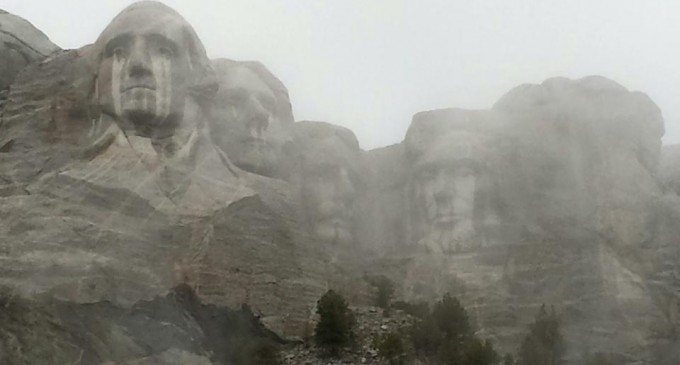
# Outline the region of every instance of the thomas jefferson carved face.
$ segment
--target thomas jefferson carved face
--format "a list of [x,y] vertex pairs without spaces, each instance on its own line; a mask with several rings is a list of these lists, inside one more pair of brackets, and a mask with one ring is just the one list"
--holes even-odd
[[281,147],[288,137],[286,128],[292,121],[292,114],[287,98],[278,93],[267,83],[266,78],[273,78],[263,66],[258,64],[217,59],[214,63],[220,82],[220,86],[210,120],[211,137],[218,148],[225,152],[231,161],[237,166],[247,171],[267,176],[271,176],[281,153]]
[[102,34],[96,44],[99,48],[100,60],[97,84],[99,103],[104,113],[112,116],[121,123],[124,129],[133,129],[137,135],[164,137],[171,133],[183,117],[185,101],[190,83],[194,82],[191,60],[195,40],[188,36],[190,27],[178,14],[161,4],[155,3],[143,2],[134,4],[117,16]]

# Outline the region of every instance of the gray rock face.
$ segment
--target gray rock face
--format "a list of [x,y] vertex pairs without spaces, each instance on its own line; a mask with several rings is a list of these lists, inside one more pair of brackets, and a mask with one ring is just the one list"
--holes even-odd
[[680,195],[680,145],[671,145],[662,147],[661,160],[659,170],[659,175],[665,187],[676,194]]
[[218,82],[203,47],[188,23],[174,11],[157,2],[134,3],[115,18],[92,46],[57,54],[40,64],[29,65],[15,80],[2,116],[0,166],[2,201],[1,256],[0,283],[29,299],[47,296],[78,304],[109,302],[123,309],[164,294],[177,284],[189,284],[205,303],[236,306],[247,303],[270,328],[285,336],[301,336],[316,301],[325,289],[324,267],[325,255],[316,247],[296,219],[296,204],[285,182],[252,175],[233,166],[226,155],[211,142],[206,129],[206,119]]
[[19,71],[32,62],[39,61],[60,49],[50,41],[47,36],[37,29],[27,21],[19,17],[0,10],[0,91],[8,87]]
[[[280,336],[307,336],[316,301],[330,285],[356,303],[367,304],[374,290],[359,278],[365,275],[386,275],[398,283],[398,295],[407,300],[433,300],[448,291],[462,299],[481,335],[492,339],[503,352],[513,352],[541,303],[555,306],[564,319],[568,363],[579,363],[584,352],[603,352],[630,364],[675,364],[679,358],[677,332],[680,327],[680,197],[679,159],[675,146],[661,150],[662,114],[649,97],[597,76],[576,80],[557,78],[513,89],[488,110],[443,109],[417,113],[401,144],[364,152],[351,130],[321,122],[294,122],[286,87],[259,63],[207,59],[206,52],[191,26],[173,10],[157,2],[135,2],[117,16],[92,46],[61,52],[29,24],[8,14],[0,14],[0,81],[11,83],[0,110],[0,284],[27,304],[27,312],[2,325],[0,346],[11,350],[12,337],[46,346],[49,359],[96,364],[230,363],[229,352],[220,350],[222,341],[238,334],[226,330],[238,322],[227,309],[247,304],[254,312],[237,318],[257,318]],[[172,288],[179,287],[196,294],[179,300]],[[81,329],[89,323],[101,324],[85,333]],[[49,326],[44,338],[30,337]]]
[[171,290],[167,295],[147,301],[141,301],[129,308],[121,308],[107,302],[80,304],[47,298],[29,301],[3,292],[0,296],[3,306],[3,313],[0,317],[2,328],[0,332],[0,360],[7,364],[24,364],[41,365],[78,363],[89,364],[127,365],[146,364],[231,364],[237,359],[244,359],[244,348],[259,343],[279,344],[282,340],[263,327],[247,307],[236,310],[202,303],[188,286],[182,285]]
[[[658,218],[674,216],[656,176],[664,124],[659,110],[646,95],[629,91],[613,82],[598,76],[578,80],[550,79],[539,85],[523,85],[507,93],[490,111],[448,109],[417,113],[402,145],[368,153],[369,164],[379,164],[373,184],[388,188],[372,203],[387,204],[371,211],[400,210],[402,214],[383,215],[380,227],[402,226],[402,240],[395,240],[397,248],[384,245],[393,239],[388,229],[365,237],[377,240],[385,257],[375,266],[376,272],[391,273],[406,297],[430,300],[448,291],[464,299],[482,333],[492,337],[506,352],[517,348],[517,339],[541,303],[556,305],[563,313],[570,361],[577,361],[583,349],[615,354],[633,362],[656,363],[677,322],[671,320],[675,315],[673,285],[659,277],[675,275],[671,263],[658,257],[660,248],[671,246],[667,225]],[[383,213],[367,213],[369,226],[375,224],[370,218]]]

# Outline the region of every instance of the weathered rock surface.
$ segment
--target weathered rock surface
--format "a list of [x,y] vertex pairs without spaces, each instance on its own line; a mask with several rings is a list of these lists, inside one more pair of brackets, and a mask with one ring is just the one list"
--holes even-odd
[[659,176],[665,188],[674,193],[680,195],[680,145],[669,145],[662,148],[659,171]]
[[79,304],[43,297],[36,300],[28,300],[3,292],[2,297],[3,309],[0,318],[3,330],[0,334],[0,358],[3,364],[29,364],[36,365],[82,363],[87,364],[127,365],[148,364],[221,364],[230,363],[243,356],[244,347],[259,343],[282,343],[281,339],[263,327],[246,306],[238,311],[202,303],[188,286],[181,286],[171,290],[167,295],[140,302],[129,308],[122,308],[107,302]]
[[19,17],[0,10],[0,91],[8,87],[20,70],[30,63],[42,60],[49,55],[59,50],[59,47],[52,43],[47,36],[37,29],[29,22]]
[[[145,135],[146,127],[113,112],[133,108],[132,103],[112,107],[102,97],[105,87],[111,88],[102,61],[104,45],[98,43],[81,49],[58,53],[43,62],[33,64],[23,70],[12,85],[7,103],[2,109],[0,167],[2,199],[1,257],[0,282],[25,298],[52,297],[69,303],[94,304],[105,302],[125,309],[164,294],[180,283],[190,285],[204,302],[235,307],[247,303],[268,326],[283,336],[301,336],[318,297],[325,291],[324,255],[297,221],[297,206],[284,182],[249,174],[236,168],[212,145],[199,116],[206,115],[200,100],[209,94],[209,79],[203,80],[207,86],[198,91],[194,85],[185,100],[184,121],[161,124],[157,134]],[[120,16],[100,39],[106,43],[132,18],[159,10],[168,22],[148,23],[147,31],[160,24],[179,27],[190,33],[180,16],[156,2],[135,3],[125,16]],[[167,82],[178,90],[180,76],[174,74],[170,80],[156,79],[155,83]],[[194,45],[182,43],[195,58],[201,55],[193,38]],[[170,140],[163,139],[168,131],[174,133]],[[200,71],[197,60],[191,72]],[[158,153],[158,141],[166,150]],[[175,96],[157,95],[159,100]]]
[[[374,186],[381,187],[373,211],[397,210],[394,201],[404,201],[400,214],[377,214],[388,227],[402,227],[401,240],[393,238],[393,228],[370,236],[387,256],[377,262],[373,270],[391,275],[401,286],[402,294],[408,298],[430,300],[447,291],[460,297],[472,313],[480,332],[496,341],[505,353],[517,348],[519,335],[541,303],[556,305],[563,312],[569,360],[577,362],[584,349],[614,354],[628,363],[659,363],[677,325],[674,303],[678,285],[667,278],[677,276],[677,264],[657,255],[663,246],[669,254],[674,244],[665,219],[674,216],[656,176],[663,130],[661,112],[645,94],[630,91],[611,81],[597,76],[578,80],[550,79],[539,85],[524,85],[512,90],[487,111],[439,110],[416,114],[403,144],[367,153],[369,162],[377,165]],[[384,247],[390,240],[402,249]]]
[[[575,80],[556,78],[512,89],[489,110],[442,109],[417,113],[402,143],[368,152],[362,151],[352,131],[323,122],[293,122],[288,92],[280,81],[259,64],[223,60],[211,62],[193,29],[180,15],[158,2],[139,2],[120,13],[92,46],[62,52],[27,22],[3,12],[0,18],[0,167],[0,282],[20,304],[15,313],[0,312],[0,359],[7,363],[170,364],[229,364],[243,334],[279,340],[257,324],[255,317],[281,337],[308,337],[316,301],[329,286],[340,290],[353,304],[364,305],[373,300],[373,290],[362,277],[384,274],[398,283],[397,296],[409,300],[435,300],[448,291],[463,300],[481,337],[491,338],[502,352],[513,352],[540,304],[554,305],[563,316],[568,363],[579,363],[584,352],[608,353],[626,364],[677,364],[680,315],[680,151],[677,146],[660,149],[664,123],[659,108],[645,95],[598,76]],[[26,342],[36,345],[36,351],[26,352]],[[248,304],[240,314],[229,310]]]

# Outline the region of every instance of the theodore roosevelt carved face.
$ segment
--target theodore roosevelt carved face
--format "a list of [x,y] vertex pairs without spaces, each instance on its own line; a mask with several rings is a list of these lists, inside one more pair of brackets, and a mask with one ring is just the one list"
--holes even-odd
[[294,157],[294,162],[298,167],[293,170],[301,199],[301,204],[312,234],[321,240],[332,244],[347,245],[354,241],[356,227],[354,208],[361,180],[360,173],[360,150],[355,138],[350,131],[327,123],[317,122],[295,122],[293,145],[300,150]]

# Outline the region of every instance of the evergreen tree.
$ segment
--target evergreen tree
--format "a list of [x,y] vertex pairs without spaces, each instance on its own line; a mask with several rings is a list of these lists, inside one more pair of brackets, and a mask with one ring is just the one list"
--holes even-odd
[[376,286],[378,290],[376,301],[377,306],[383,309],[388,309],[390,305],[390,302],[394,293],[394,284],[391,280],[384,276],[381,276],[378,281]]
[[459,344],[463,342],[463,340],[471,334],[471,329],[466,311],[457,299],[451,296],[447,293],[442,300],[436,303],[432,312],[432,316],[435,321],[447,340],[455,342]]
[[432,359],[436,359],[438,364],[451,365],[496,365],[500,359],[490,342],[479,339],[474,335],[465,309],[456,298],[446,294],[441,300],[435,304],[431,313],[427,312],[425,316],[413,326],[411,334],[414,348],[417,356]]
[[467,340],[464,348],[461,365],[489,365],[498,364],[499,356],[495,351],[491,343],[487,340],[482,340],[474,337],[468,340]]
[[414,324],[411,330],[411,335],[413,346],[417,356],[421,357],[430,358],[434,357],[438,353],[440,348],[444,341],[444,335],[430,314],[429,313],[426,317]]
[[317,311],[320,316],[320,320],[315,329],[315,339],[318,346],[325,350],[325,354],[331,356],[338,356],[342,348],[346,347],[350,344],[353,337],[352,328],[354,324],[354,317],[344,298],[333,290],[328,290],[317,303]]
[[543,304],[535,319],[534,323],[530,325],[529,332],[522,344],[519,351],[519,365],[556,365],[560,363],[560,359],[563,352],[563,345],[560,327],[560,322],[553,307],[549,313]]

